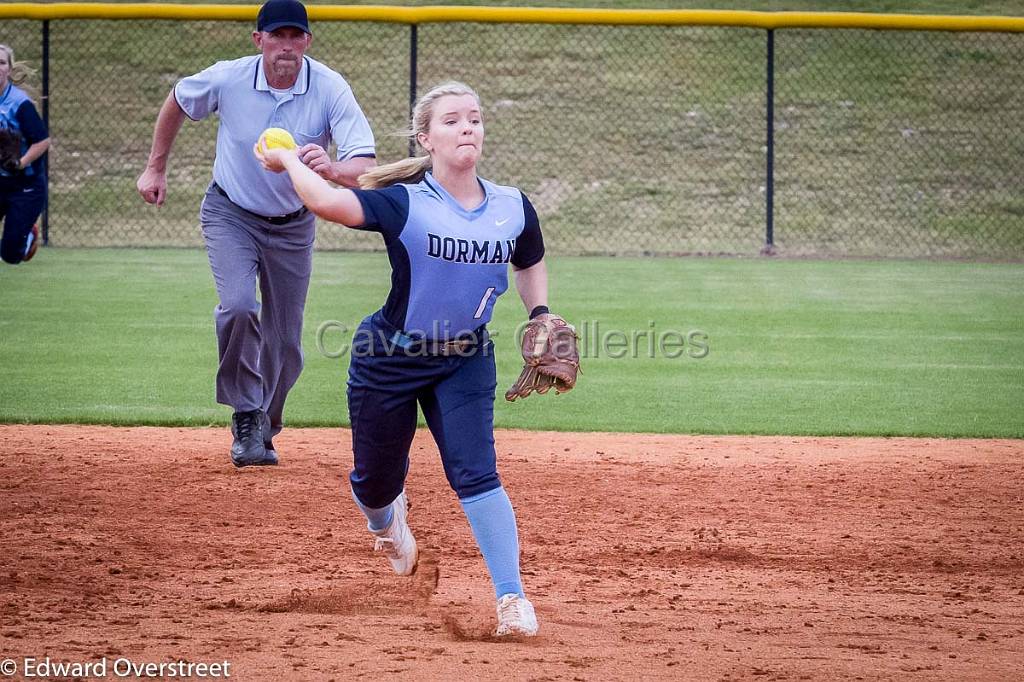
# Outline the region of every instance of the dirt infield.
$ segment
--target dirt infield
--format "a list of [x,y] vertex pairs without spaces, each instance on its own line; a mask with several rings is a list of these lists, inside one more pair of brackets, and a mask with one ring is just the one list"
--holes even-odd
[[483,564],[427,434],[417,435],[408,487],[413,506],[409,520],[426,554],[415,577],[399,578],[375,555],[363,521],[344,491],[350,456],[347,431],[290,429],[276,440],[283,466],[239,471],[229,465],[227,430],[0,425],[0,658],[49,657],[54,661],[230,662],[231,678],[276,680],[494,678],[544,680],[736,678],[767,679],[1019,679],[1024,672],[1024,441],[714,437],[498,432],[501,473],[519,515],[525,583],[541,622],[541,635],[524,642],[491,642],[494,600]]

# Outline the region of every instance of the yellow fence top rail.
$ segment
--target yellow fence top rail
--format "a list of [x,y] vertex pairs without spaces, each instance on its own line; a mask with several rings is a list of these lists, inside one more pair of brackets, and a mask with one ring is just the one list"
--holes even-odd
[[[923,15],[828,12],[779,12],[712,10],[619,10],[558,8],[435,6],[406,7],[377,5],[341,6],[312,5],[307,8],[312,21],[363,21],[414,24],[449,22],[576,24],[637,25],[691,25],[743,27],[767,29],[796,28],[835,28],[852,29],[1024,32],[1024,17]],[[226,5],[63,3],[10,3],[0,5],[0,19],[154,19],[255,21],[259,5]]]

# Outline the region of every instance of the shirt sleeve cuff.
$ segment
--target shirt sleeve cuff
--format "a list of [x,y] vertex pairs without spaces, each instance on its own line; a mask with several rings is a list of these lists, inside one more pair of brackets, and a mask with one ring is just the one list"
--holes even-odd
[[343,157],[339,150],[337,161],[346,161],[353,158],[376,158],[375,147],[365,147],[363,148],[358,148],[348,151]]
[[179,98],[177,90],[177,83],[172,91],[173,96],[176,103],[179,108],[190,120],[194,121],[198,121],[186,107],[184,106]]

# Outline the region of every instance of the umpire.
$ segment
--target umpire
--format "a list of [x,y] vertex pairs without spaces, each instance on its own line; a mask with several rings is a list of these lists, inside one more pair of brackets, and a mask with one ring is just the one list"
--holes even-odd
[[[261,7],[252,39],[260,54],[217,63],[203,71],[178,81],[158,113],[149,161],[136,186],[146,203],[162,205],[166,195],[166,168],[168,156],[185,117],[198,121],[216,112],[220,117],[212,182],[201,204],[200,221],[219,301],[214,313],[219,351],[216,392],[217,402],[233,407],[231,460],[238,467],[279,463],[271,438],[281,431],[285,399],[303,366],[301,335],[304,308],[311,271],[316,218],[303,205],[287,176],[264,171],[253,157],[253,146],[264,128],[278,127],[290,130],[299,145],[299,158],[321,176],[342,186],[357,187],[357,177],[375,164],[375,147],[371,129],[347,82],[339,74],[304,54],[312,42],[305,6],[296,0],[270,0]],[[337,147],[337,161],[332,161],[325,150],[332,138]],[[262,304],[256,300],[257,283]]]

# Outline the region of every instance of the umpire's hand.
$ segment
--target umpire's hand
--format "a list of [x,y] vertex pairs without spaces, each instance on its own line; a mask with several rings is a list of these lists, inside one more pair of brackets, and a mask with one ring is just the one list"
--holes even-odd
[[161,207],[165,201],[167,185],[166,178],[166,173],[148,167],[139,178],[137,182],[137,189],[143,200],[150,204],[154,204]]
[[322,177],[328,180],[333,180],[333,166],[328,153],[323,147],[315,144],[306,144],[299,148],[297,152],[299,158],[308,167]]

